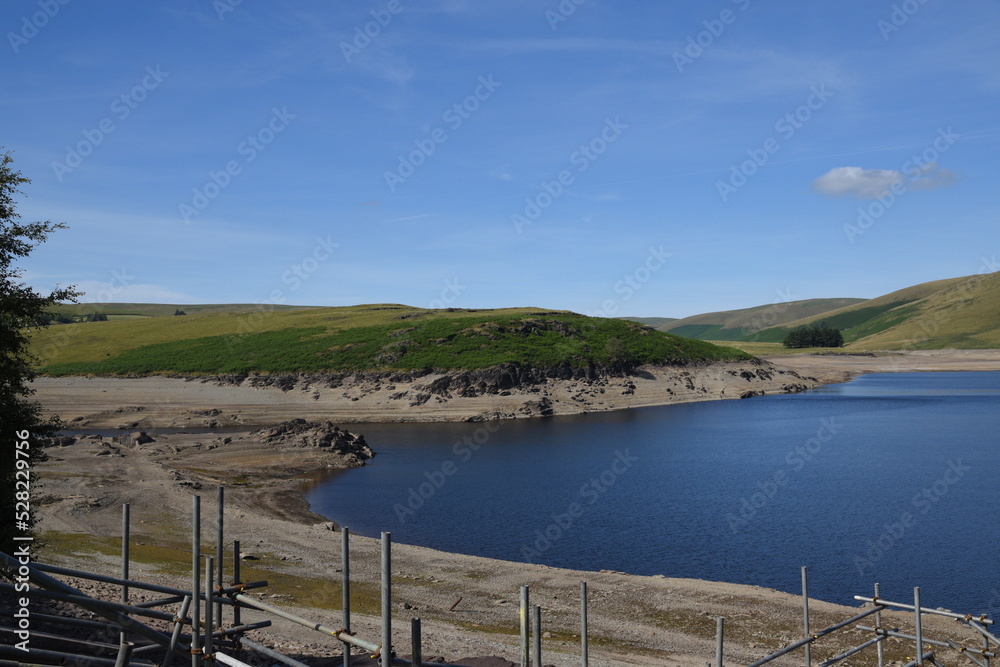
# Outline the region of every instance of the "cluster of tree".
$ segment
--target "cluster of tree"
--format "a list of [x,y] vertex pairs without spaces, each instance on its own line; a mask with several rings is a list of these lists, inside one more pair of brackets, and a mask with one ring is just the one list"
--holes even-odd
[[790,331],[784,340],[783,345],[787,348],[830,347],[842,347],[844,342],[840,331],[823,323],[813,326],[807,325],[798,327]]
[[174,314],[172,315],[177,316],[182,316],[186,315],[186,312],[180,309],[176,309]]
[[53,323],[64,324],[79,322],[89,322],[108,321],[108,315],[97,312],[80,316],[79,318],[61,313],[49,312],[45,313],[40,313],[35,319],[36,326],[46,326]]
[[15,536],[25,535],[34,524],[33,511],[26,511],[26,503],[15,504],[30,492],[26,489],[35,480],[29,469],[45,457],[39,438],[55,435],[62,421],[43,417],[40,404],[29,399],[32,393],[30,382],[35,376],[35,361],[28,351],[28,335],[34,327],[43,326],[42,317],[58,302],[75,302],[78,292],[72,288],[58,288],[47,295],[37,293],[21,281],[23,270],[15,266],[15,261],[25,257],[52,232],[63,225],[46,222],[22,223],[16,211],[15,197],[19,192],[19,186],[30,182],[9,166],[12,160],[9,154],[0,152],[0,411],[3,427],[0,431],[0,515],[0,551],[13,554],[15,546],[27,544],[13,540]]

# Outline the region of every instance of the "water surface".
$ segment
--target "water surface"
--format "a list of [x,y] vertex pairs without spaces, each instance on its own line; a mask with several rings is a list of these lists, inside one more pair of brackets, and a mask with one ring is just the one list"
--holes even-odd
[[368,467],[342,472],[315,485],[306,495],[314,510],[365,535],[391,530],[395,541],[481,556],[587,570],[601,569],[737,582],[798,592],[801,564],[810,566],[810,593],[817,598],[846,603],[881,582],[885,598],[911,600],[913,586],[921,585],[924,603],[969,612],[1000,611],[1000,577],[994,569],[1000,531],[994,511],[1000,498],[1000,372],[873,374],[799,394],[687,404],[597,414],[485,424],[355,424],[378,454]]

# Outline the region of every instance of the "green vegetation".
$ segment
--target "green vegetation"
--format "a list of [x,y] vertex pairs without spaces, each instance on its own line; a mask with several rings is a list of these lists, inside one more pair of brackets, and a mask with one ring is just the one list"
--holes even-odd
[[791,330],[784,340],[783,345],[788,348],[801,349],[801,348],[820,347],[826,348],[843,346],[843,337],[840,331],[823,323],[813,326],[805,325]]
[[267,373],[366,370],[481,369],[508,362],[530,367],[548,368],[567,363],[573,367],[602,366],[634,366],[650,363],[684,363],[694,361],[744,360],[752,358],[741,351],[661,333],[640,324],[613,319],[592,318],[579,315],[546,313],[526,315],[491,315],[444,318],[408,318],[388,324],[347,328],[332,332],[321,326],[299,327],[239,335],[221,335],[145,345],[102,360],[48,365],[44,370],[51,375],[105,374],[122,375],[163,373],[196,374],[259,372]]
[[15,265],[16,261],[27,256],[54,231],[64,226],[47,222],[22,223],[16,211],[15,197],[20,193],[19,186],[31,182],[9,166],[13,161],[9,154],[0,153],[0,412],[3,416],[3,428],[0,432],[0,487],[5,491],[0,497],[0,516],[4,516],[0,531],[0,551],[13,555],[15,546],[25,544],[14,539],[30,533],[36,522],[29,500],[35,476],[31,471],[34,464],[45,460],[46,456],[39,444],[39,438],[53,435],[63,424],[56,418],[43,418],[40,404],[29,399],[33,392],[29,384],[36,377],[35,360],[29,353],[29,334],[46,325],[43,315],[59,300],[74,300],[79,294],[72,288],[58,289],[47,295],[40,294],[20,280],[24,271]]

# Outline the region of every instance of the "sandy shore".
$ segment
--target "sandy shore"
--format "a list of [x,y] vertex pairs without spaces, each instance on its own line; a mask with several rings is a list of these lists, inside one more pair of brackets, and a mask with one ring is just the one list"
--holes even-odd
[[[114,574],[122,503],[131,503],[136,577],[183,586],[188,579],[191,495],[202,494],[205,516],[214,517],[215,485],[227,486],[227,534],[259,559],[246,564],[244,579],[269,579],[268,600],[340,628],[339,594],[318,595],[339,579],[339,533],[331,531],[329,521],[310,512],[299,491],[305,474],[346,464],[344,459],[314,449],[265,446],[249,434],[251,424],[271,424],[294,417],[340,422],[482,418],[484,414],[530,416],[524,405],[548,397],[554,415],[787,391],[845,380],[858,373],[945,370],[1000,370],[1000,351],[943,351],[879,356],[780,356],[763,365],[722,364],[707,368],[649,372],[637,378],[555,384],[533,391],[468,399],[442,397],[412,406],[389,397],[391,390],[358,384],[335,389],[299,386],[287,391],[172,379],[41,378],[34,384],[45,410],[90,428],[234,427],[223,435],[170,434],[141,445],[114,444],[108,439],[84,438],[69,446],[49,448],[51,460],[37,467],[42,485],[33,493],[42,531],[50,533],[51,545],[43,559]],[[702,667],[714,653],[715,616],[727,618],[726,663],[747,663],[800,637],[801,607],[796,596],[756,587],[657,576],[642,577],[610,572],[580,572],[445,553],[407,545],[394,546],[395,642],[407,645],[409,617],[422,617],[427,654],[458,660],[467,656],[497,656],[516,661],[517,598],[520,584],[531,585],[533,603],[544,607],[546,664],[578,664],[578,589],[581,579],[590,585],[591,657],[592,665],[670,665]],[[378,638],[377,599],[379,548],[377,540],[353,537],[352,576],[358,604],[354,628],[365,637]],[[256,635],[279,650],[304,659],[340,655],[340,646],[298,626],[282,621]],[[812,652],[816,663],[865,639],[854,631],[825,638]],[[858,609],[813,601],[814,629],[852,616]],[[924,628],[936,636],[966,637],[955,623],[926,618]],[[900,665],[914,652],[911,643],[890,640],[888,657]],[[893,613],[886,625],[912,628],[911,618]],[[873,654],[866,652],[846,665],[872,664]],[[799,665],[799,653],[774,664]]]
[[589,380],[555,380],[472,397],[433,388],[443,374],[434,374],[408,381],[389,382],[358,377],[333,388],[303,376],[283,389],[273,386],[255,386],[252,378],[237,384],[224,384],[214,380],[149,377],[129,379],[97,377],[38,378],[32,385],[47,414],[58,414],[75,428],[217,427],[272,424],[287,419],[330,420],[340,424],[392,421],[476,421],[614,410],[695,401],[803,391],[824,381],[801,375],[793,368],[761,362],[642,368],[637,375]]

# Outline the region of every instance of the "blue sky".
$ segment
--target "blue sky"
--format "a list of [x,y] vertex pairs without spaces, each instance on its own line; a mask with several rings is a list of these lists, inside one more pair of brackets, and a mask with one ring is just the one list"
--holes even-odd
[[1,143],[31,182],[18,208],[23,217],[68,223],[24,263],[26,281],[41,289],[76,283],[89,293],[85,300],[184,303],[246,302],[327,305],[392,302],[417,306],[494,307],[530,305],[604,315],[675,316],[812,297],[872,297],[915,283],[997,269],[1000,162],[1000,6],[974,0],[787,2],[720,0],[712,2],[398,0],[266,3],[252,0],[108,2],[37,0],[4,2],[0,109]]

